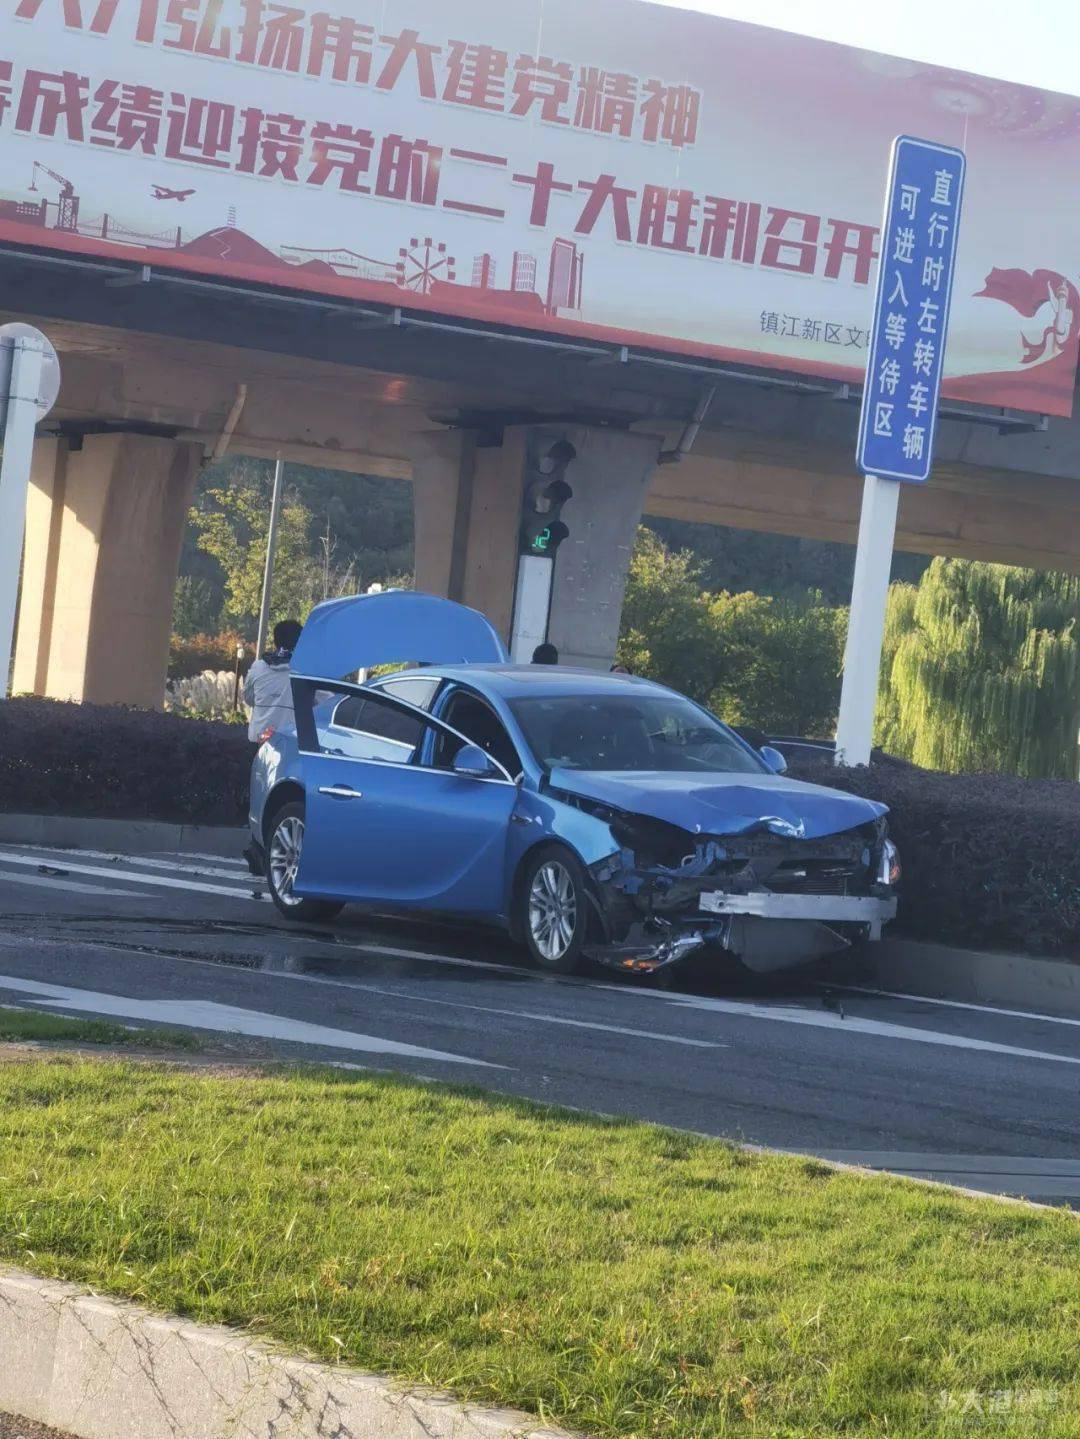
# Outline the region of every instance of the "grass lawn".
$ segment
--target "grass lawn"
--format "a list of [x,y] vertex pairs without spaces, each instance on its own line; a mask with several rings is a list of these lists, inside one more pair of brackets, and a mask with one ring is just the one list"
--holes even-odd
[[298,1349],[536,1411],[548,1420],[603,1436],[924,1436],[930,1434],[1080,1435],[1080,1220],[880,1178],[862,1178],[784,1156],[758,1156],[678,1132],[547,1109],[463,1089],[321,1070],[209,1076],[119,1061],[61,1057],[0,1065],[0,1258],[205,1320],[245,1323]]
[[83,1019],[48,1013],[0,1006],[0,1042],[25,1041],[65,1041],[88,1045],[129,1046],[145,1049],[193,1050],[201,1047],[201,1041],[190,1032],[170,1029],[128,1027],[107,1021]]

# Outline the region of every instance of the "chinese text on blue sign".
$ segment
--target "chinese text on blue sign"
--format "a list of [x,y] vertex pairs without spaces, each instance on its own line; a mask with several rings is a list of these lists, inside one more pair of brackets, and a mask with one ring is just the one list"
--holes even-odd
[[881,240],[880,267],[858,441],[857,462],[863,472],[885,478],[923,483],[930,473],[966,163],[962,151],[905,136],[894,142]]

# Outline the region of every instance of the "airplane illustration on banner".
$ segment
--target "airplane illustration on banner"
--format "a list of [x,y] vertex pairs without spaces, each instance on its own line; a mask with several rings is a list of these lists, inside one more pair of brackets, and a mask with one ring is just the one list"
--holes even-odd
[[182,202],[195,193],[195,189],[187,189],[183,190],[173,189],[154,183],[152,199],[161,200],[176,200]]

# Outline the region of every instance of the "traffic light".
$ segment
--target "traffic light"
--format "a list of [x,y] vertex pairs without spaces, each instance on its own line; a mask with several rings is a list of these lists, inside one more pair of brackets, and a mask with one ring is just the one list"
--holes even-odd
[[576,455],[575,447],[563,439],[553,445],[531,465],[524,496],[519,544],[519,554],[553,559],[560,543],[569,535],[569,529],[560,517],[563,504],[573,496],[573,489],[564,477],[567,468]]

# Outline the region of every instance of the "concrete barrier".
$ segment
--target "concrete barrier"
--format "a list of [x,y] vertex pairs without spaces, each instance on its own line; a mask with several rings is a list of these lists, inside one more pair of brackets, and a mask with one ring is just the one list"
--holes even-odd
[[156,1315],[136,1306],[89,1295],[72,1286],[0,1268],[0,1411],[37,1421],[82,1439],[376,1439],[569,1439],[526,1413],[464,1404],[441,1392],[408,1388],[376,1375],[287,1356],[243,1333]]
[[78,849],[93,849],[127,854],[168,853],[199,853],[239,858],[248,841],[248,831],[242,827],[204,826],[152,821],[73,816],[1,813],[0,818],[0,843],[36,845]]
[[898,938],[887,938],[860,951],[859,962],[862,980],[884,990],[1080,1019],[1080,964],[1001,952],[983,952]]

